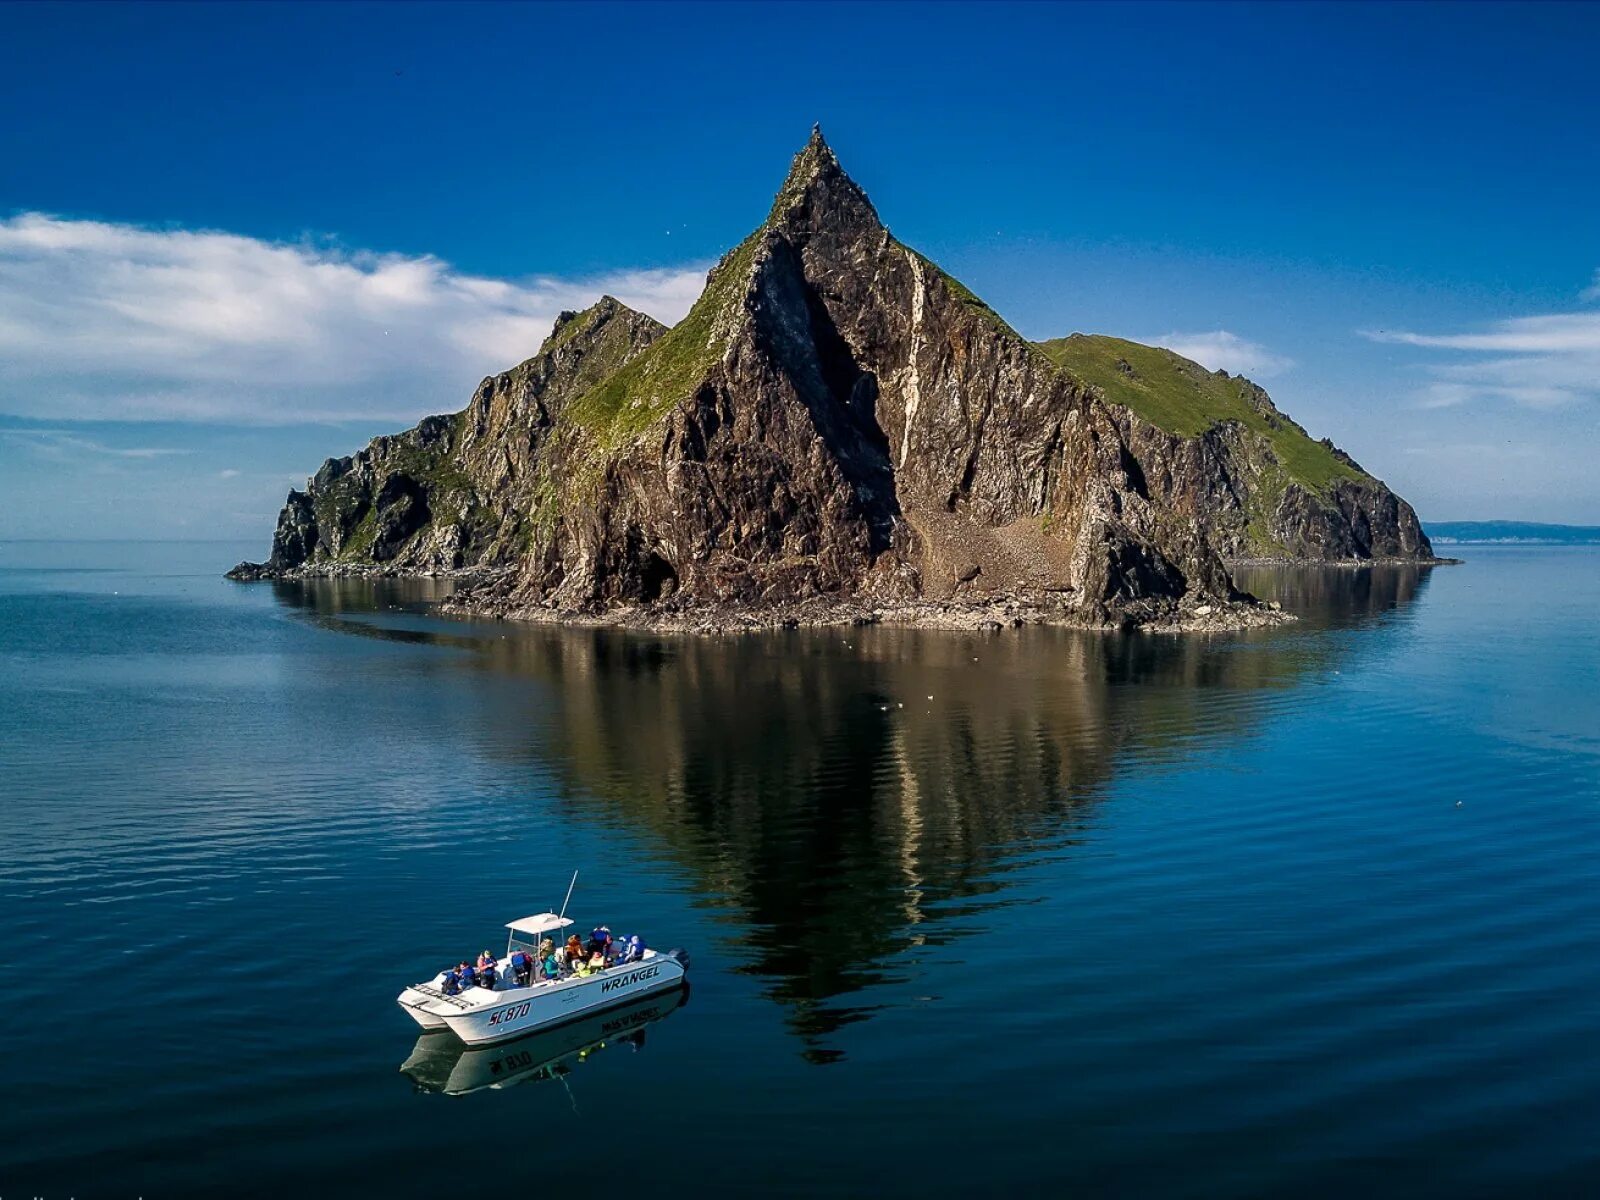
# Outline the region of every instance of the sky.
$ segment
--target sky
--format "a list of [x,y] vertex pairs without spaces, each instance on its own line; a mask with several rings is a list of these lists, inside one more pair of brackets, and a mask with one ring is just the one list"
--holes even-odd
[[533,354],[557,313],[609,293],[670,323],[687,311],[713,261],[758,224],[814,121],[898,237],[937,260],[1032,339],[1095,331],[1168,345],[1213,368],[1249,374],[1315,436],[1329,436],[1433,519],[1600,520],[1600,154],[1596,154],[1600,5],[889,4],[217,5],[0,4],[0,538],[231,538],[267,543],[283,496],[321,463],[428,414],[463,408],[478,380]]

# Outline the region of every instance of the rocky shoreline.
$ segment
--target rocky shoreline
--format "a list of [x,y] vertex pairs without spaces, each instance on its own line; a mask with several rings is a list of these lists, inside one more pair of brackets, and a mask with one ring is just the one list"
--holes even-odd
[[366,564],[329,564],[316,569],[277,574],[235,570],[228,577],[243,581],[271,578],[305,582],[322,579],[453,580],[465,585],[465,592],[440,602],[436,611],[454,617],[669,633],[726,634],[801,628],[828,628],[876,625],[951,631],[994,632],[1031,625],[1127,632],[1226,632],[1285,624],[1297,619],[1273,602],[1245,600],[1177,605],[1158,600],[1120,607],[1109,619],[1090,619],[1065,596],[1042,594],[1008,594],[972,601],[918,599],[878,601],[816,597],[767,605],[734,605],[684,601],[583,610],[519,603],[500,588],[511,580],[511,572],[470,569],[399,573]]
[[[397,580],[451,580],[464,585],[465,591],[440,603],[438,611],[448,616],[669,633],[724,634],[788,629],[884,625],[935,630],[996,632],[1032,624],[1105,631],[1171,632],[1227,632],[1286,624],[1298,619],[1275,603],[1244,599],[1186,604],[1154,599],[1126,604],[1104,620],[1087,615],[1063,595],[1011,593],[968,601],[927,599],[887,600],[818,597],[761,605],[716,604],[682,599],[588,610],[517,601],[514,568],[471,568],[398,571],[377,563],[331,562],[289,571],[270,571],[257,564],[242,563],[227,575],[236,581],[346,579]],[[1286,557],[1226,559],[1227,567],[1306,567],[1347,570],[1379,566],[1459,565],[1463,560],[1439,557],[1423,560],[1396,558],[1308,561]]]
[[695,604],[679,608],[630,606],[592,613],[445,600],[439,610],[448,615],[588,627],[691,634],[731,634],[787,629],[883,625],[934,630],[997,633],[1010,628],[1041,625],[1108,631],[1173,632],[1225,632],[1283,624],[1295,619],[1272,605],[1239,601],[1140,615],[1124,612],[1111,621],[1091,621],[1065,603],[1050,604],[1045,598],[1009,597],[974,605],[921,600],[874,604],[855,601],[829,602],[816,599],[756,608]]

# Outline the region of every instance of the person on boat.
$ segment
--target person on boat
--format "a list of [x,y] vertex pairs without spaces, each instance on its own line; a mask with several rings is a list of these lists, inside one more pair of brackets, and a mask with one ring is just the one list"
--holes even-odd
[[444,973],[440,984],[441,991],[446,995],[458,995],[461,989],[459,973],[457,969],[451,968]]
[[541,943],[539,949],[540,966],[541,972],[545,980],[552,982],[559,979],[561,968],[555,953],[554,941],[550,939],[544,939]]
[[477,981],[477,971],[469,962],[462,961],[457,969],[460,987],[464,989],[475,986]]
[[485,949],[479,954],[476,964],[476,968],[480,971],[487,967],[495,966],[497,961],[494,956],[489,950]]
[[493,990],[496,984],[498,972],[495,960],[491,957],[487,964],[480,967],[477,971],[477,986]]
[[597,956],[601,958],[603,963],[609,956],[609,949],[611,941],[611,933],[608,927],[602,926],[592,930],[590,937],[586,946],[586,953],[591,962]]
[[585,961],[584,946],[578,935],[574,933],[570,935],[565,947],[567,964],[570,969],[580,962]]
[[641,936],[636,934],[629,939],[628,948],[623,961],[630,963],[641,961],[647,948]]
[[518,949],[511,956],[511,966],[516,985],[524,987],[530,985],[533,968],[533,959],[525,950]]

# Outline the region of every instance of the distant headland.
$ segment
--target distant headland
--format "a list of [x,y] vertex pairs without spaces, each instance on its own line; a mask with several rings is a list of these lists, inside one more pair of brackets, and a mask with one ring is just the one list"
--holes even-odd
[[1431,525],[1433,539],[1441,544],[1525,544],[1548,545],[1600,545],[1600,526],[1585,526],[1496,520],[1475,522],[1438,522]]
[[671,329],[609,297],[580,313],[563,313],[535,357],[481,383],[467,407],[323,464],[304,490],[290,491],[267,560],[230,571],[236,579],[347,575],[460,575],[454,608],[471,613],[696,628],[876,620],[979,626],[1039,620],[1098,626],[1230,627],[1282,619],[1233,586],[1228,560],[1436,562],[1413,508],[1327,440],[1314,440],[1250,381],[1207,369],[1168,350],[1095,334],[1030,343],[961,283],[894,238],[815,129],[760,227],[718,262],[693,310]]

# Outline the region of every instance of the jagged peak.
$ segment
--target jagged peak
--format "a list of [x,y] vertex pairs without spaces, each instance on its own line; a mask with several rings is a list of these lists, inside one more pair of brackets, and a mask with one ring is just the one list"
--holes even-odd
[[803,163],[812,164],[819,168],[829,168],[842,171],[836,155],[826,141],[819,123],[815,123],[806,143],[795,157],[791,170],[791,176]]
[[805,145],[795,156],[788,174],[775,199],[766,224],[775,227],[802,226],[814,231],[839,218],[849,218],[868,223],[871,227],[881,227],[877,213],[865,193],[845,171],[823,135],[820,124],[815,124]]
[[655,323],[651,317],[634,309],[610,295],[605,293],[597,302],[582,310],[564,310],[558,314],[550,332],[540,347],[540,353],[545,353],[572,340],[584,331],[593,329],[619,315]]
[[578,321],[583,314],[578,310],[563,310],[557,315],[547,340],[557,337],[574,322]]

